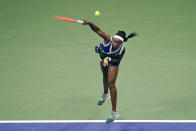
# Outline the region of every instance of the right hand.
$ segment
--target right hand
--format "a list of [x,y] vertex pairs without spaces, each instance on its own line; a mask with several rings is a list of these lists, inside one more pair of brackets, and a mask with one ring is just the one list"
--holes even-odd
[[88,25],[90,22],[87,20],[83,20],[84,24],[83,22],[83,25]]

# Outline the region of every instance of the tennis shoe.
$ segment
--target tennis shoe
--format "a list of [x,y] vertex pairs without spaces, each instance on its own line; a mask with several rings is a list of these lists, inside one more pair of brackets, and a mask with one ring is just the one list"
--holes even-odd
[[113,110],[108,118],[107,117],[106,123],[110,123],[119,118],[119,116],[120,116],[118,112],[113,112]]
[[108,94],[103,94],[99,101],[98,101],[97,105],[101,106],[102,105],[108,100],[110,99],[110,95]]

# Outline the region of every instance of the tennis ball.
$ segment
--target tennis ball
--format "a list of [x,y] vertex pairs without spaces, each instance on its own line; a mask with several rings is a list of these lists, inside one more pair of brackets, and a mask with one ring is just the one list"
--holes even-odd
[[100,12],[99,11],[95,11],[94,15],[97,16],[101,15],[100,14]]

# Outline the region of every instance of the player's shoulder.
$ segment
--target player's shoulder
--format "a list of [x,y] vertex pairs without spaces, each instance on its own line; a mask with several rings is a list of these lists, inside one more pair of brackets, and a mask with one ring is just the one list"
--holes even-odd
[[104,40],[103,44],[106,45],[112,44],[111,43],[114,38],[112,37],[110,37],[110,40]]

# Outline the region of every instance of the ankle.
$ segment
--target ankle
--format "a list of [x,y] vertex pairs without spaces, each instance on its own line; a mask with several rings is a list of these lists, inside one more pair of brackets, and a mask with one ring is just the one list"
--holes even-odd
[[108,91],[104,91],[104,94],[108,94]]

